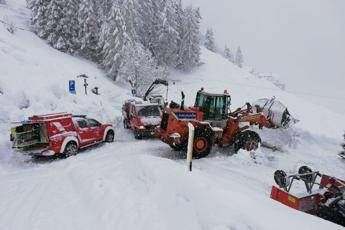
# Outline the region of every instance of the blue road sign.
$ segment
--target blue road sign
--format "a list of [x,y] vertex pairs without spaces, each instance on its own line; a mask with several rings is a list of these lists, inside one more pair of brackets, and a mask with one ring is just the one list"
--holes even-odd
[[76,93],[75,84],[75,80],[69,80],[69,92],[75,94]]

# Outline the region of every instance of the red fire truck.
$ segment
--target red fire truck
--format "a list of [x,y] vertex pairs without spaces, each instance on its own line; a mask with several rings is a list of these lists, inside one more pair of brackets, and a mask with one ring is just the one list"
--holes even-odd
[[113,142],[115,131],[111,124],[102,124],[96,120],[83,115],[74,115],[67,113],[55,113],[57,114],[37,115],[30,117],[26,121],[13,123],[17,125],[11,129],[11,134],[12,148],[19,149],[34,156],[49,156],[68,157],[77,154],[78,150],[101,142]]

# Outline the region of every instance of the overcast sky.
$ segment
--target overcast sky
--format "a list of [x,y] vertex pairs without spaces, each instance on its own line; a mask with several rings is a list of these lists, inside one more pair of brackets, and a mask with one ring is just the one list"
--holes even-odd
[[[345,100],[345,0],[222,0],[182,0],[187,4],[191,3],[195,6],[199,6],[203,17],[202,26],[203,32],[208,27],[212,27],[215,33],[218,47],[222,49],[226,43],[234,50],[240,44],[245,57],[246,64],[254,67],[257,71],[278,73],[283,81],[288,83],[288,88],[293,91],[320,95],[331,98],[325,98],[310,96],[313,101],[318,100],[336,110],[340,104],[344,108]],[[340,100],[332,100],[333,96]],[[345,111],[345,108],[337,111]]]

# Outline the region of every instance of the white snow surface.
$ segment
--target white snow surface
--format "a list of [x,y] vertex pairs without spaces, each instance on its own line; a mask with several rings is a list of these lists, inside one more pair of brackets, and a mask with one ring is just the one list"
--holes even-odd
[[[188,172],[184,159],[159,140],[135,140],[131,131],[122,129],[121,124],[121,103],[131,95],[127,87],[114,84],[93,63],[61,53],[51,48],[43,41],[30,32],[19,30],[14,34],[8,33],[4,25],[0,25],[0,88],[3,93],[0,97],[0,229],[12,230],[25,229],[74,229],[151,229],[264,230],[306,229],[321,230],[344,229],[339,226],[307,214],[293,210],[269,199],[270,187],[274,184],[273,173],[278,168],[293,172],[301,165],[307,165],[321,172],[345,178],[345,161],[337,157],[345,122],[342,116],[279,89],[270,82],[255,77],[236,67],[222,57],[203,49],[201,58],[204,64],[187,74],[174,72],[169,76],[171,85],[169,92],[169,98],[178,101],[181,89],[185,92],[187,104],[193,104],[196,91],[202,87],[211,92],[221,92],[225,89],[230,89],[233,108],[260,98],[275,96],[285,104],[293,115],[301,121],[289,130],[259,130],[263,140],[282,147],[284,152],[273,152],[262,148],[253,153],[243,151],[233,156],[228,149],[214,148],[211,156],[193,162],[193,172]],[[68,112],[86,114],[103,122],[112,122],[116,127],[116,142],[109,144],[101,145],[64,160],[46,161],[35,161],[11,149],[9,139],[10,122],[21,120],[26,116],[54,112]],[[25,7],[24,0],[6,0],[7,5],[0,5],[0,19],[11,17],[17,26],[29,29],[29,12]],[[83,73],[89,76],[89,89],[95,86],[100,87],[100,97],[92,94],[83,95],[82,79],[76,79],[77,75]],[[68,94],[68,80],[77,80],[77,95]]]

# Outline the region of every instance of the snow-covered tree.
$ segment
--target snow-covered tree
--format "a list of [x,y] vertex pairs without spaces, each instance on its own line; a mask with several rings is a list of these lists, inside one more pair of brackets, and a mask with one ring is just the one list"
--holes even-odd
[[180,32],[180,38],[178,58],[177,68],[187,71],[194,67],[199,63],[200,55],[200,38],[199,25],[201,18],[199,13],[199,9],[194,9],[191,7],[187,7],[183,12],[182,29]]
[[344,151],[340,152],[340,155],[344,157],[345,159],[345,133],[343,137],[344,137],[344,143],[342,145],[343,150]]
[[29,1],[28,2],[28,6],[31,10],[32,13],[31,20],[35,33],[40,37],[44,39],[46,39],[48,35],[47,31],[48,11],[49,13],[48,6],[50,1],[48,0],[31,0]]
[[216,50],[215,40],[213,31],[210,27],[209,30],[208,28],[205,35],[205,39],[204,44],[207,49],[213,52],[217,51]]
[[78,38],[79,36],[80,48],[79,53],[83,56],[87,58],[96,62],[100,62],[100,53],[99,40],[100,26],[101,24],[98,13],[99,13],[98,9],[97,0],[86,0],[80,2],[78,16],[78,24],[80,28]]
[[181,0],[66,0],[27,0],[29,8],[32,9],[32,22],[37,34],[42,38],[46,39],[51,46],[62,51],[82,56],[98,63],[105,69],[110,77],[114,80],[130,74],[124,74],[125,70],[131,72],[129,68],[130,64],[126,67],[125,63],[135,54],[148,57],[147,51],[151,54],[150,58],[157,62],[153,65],[177,68],[188,70],[199,62],[200,52],[200,33],[199,29],[200,17],[199,11],[191,7],[183,9]]
[[225,46],[224,53],[224,57],[229,60],[229,61],[233,63],[235,62],[233,53],[232,52],[229,47]]
[[106,69],[107,73],[114,81],[117,80],[118,74],[126,53],[131,50],[132,42],[126,31],[125,21],[120,8],[118,5],[114,4],[111,9],[107,21],[103,26],[102,31],[102,39],[104,43],[102,47],[102,60],[101,65]]
[[177,46],[179,35],[177,29],[177,25],[176,17],[174,9],[174,6],[171,1],[162,1],[161,7],[162,11],[158,33],[158,39],[156,49],[157,58],[160,64],[171,66],[175,66],[177,57]]
[[135,30],[139,37],[139,40],[143,46],[149,50],[155,56],[155,48],[158,38],[157,31],[159,27],[159,12],[158,1],[152,0],[146,0],[144,1],[140,0],[135,1],[137,16],[135,19]]
[[47,39],[49,43],[55,48],[64,52],[74,53],[79,47],[78,34],[78,30],[79,28],[77,14],[79,5],[78,0],[51,0],[48,6],[48,12],[47,31],[46,29],[48,35]]
[[125,56],[119,71],[120,80],[129,82],[131,84],[132,88],[136,89],[137,96],[143,96],[147,89],[156,78],[164,78],[167,74],[164,68],[159,66],[157,62],[152,55],[151,52],[146,49],[140,44],[136,43],[129,52],[126,52]]
[[238,47],[236,52],[235,63],[235,64],[241,68],[242,68],[243,64],[243,55],[240,47]]

